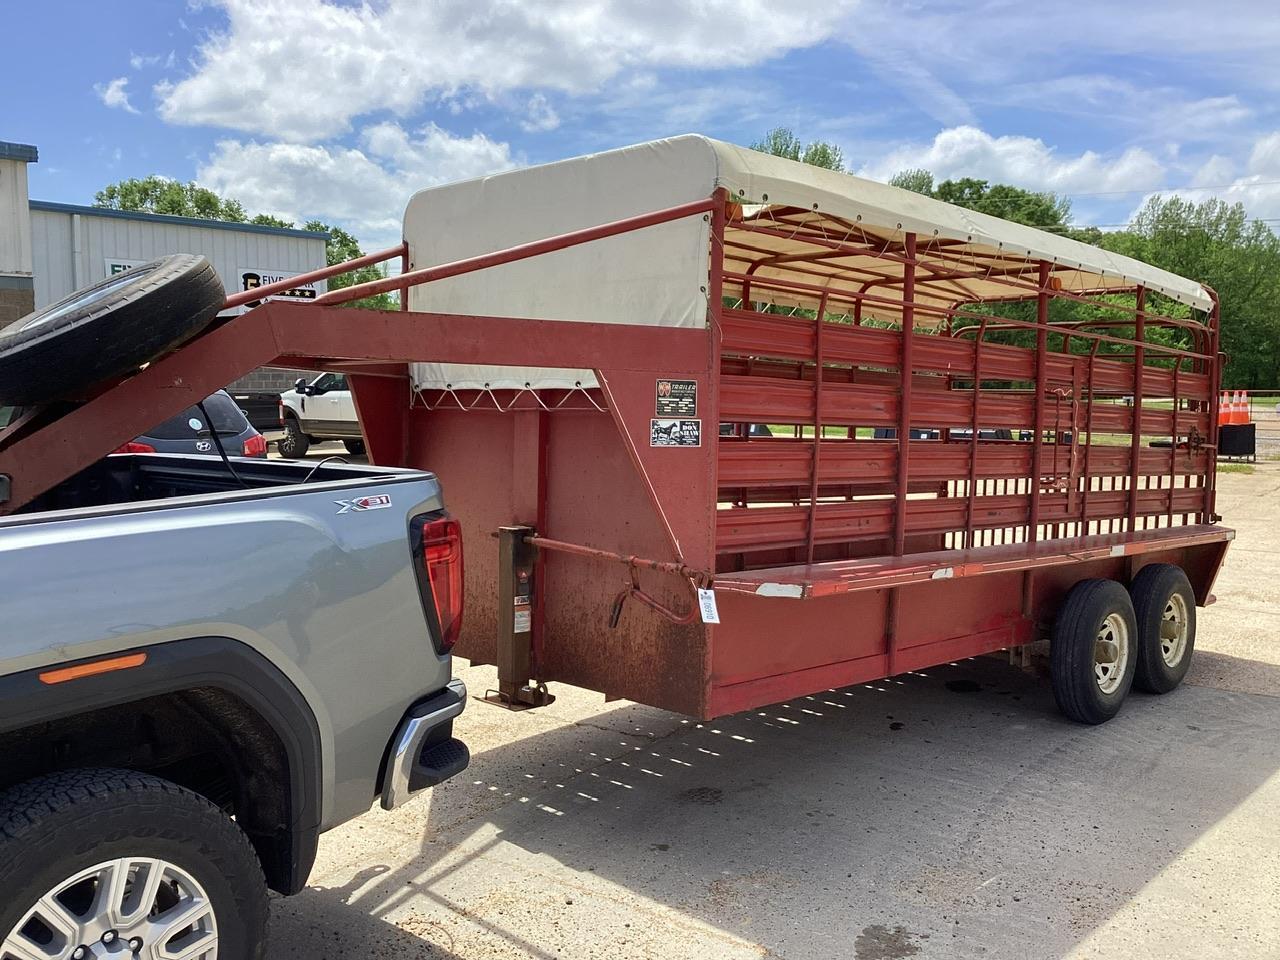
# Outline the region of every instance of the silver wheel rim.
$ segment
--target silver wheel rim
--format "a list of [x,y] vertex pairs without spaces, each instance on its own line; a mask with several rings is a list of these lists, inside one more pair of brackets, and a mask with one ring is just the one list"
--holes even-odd
[[1162,658],[1168,667],[1178,667],[1186,652],[1189,633],[1189,618],[1186,602],[1180,593],[1173,593],[1170,598],[1163,612],[1159,626],[1159,636]]
[[1107,616],[1102,623],[1094,643],[1094,667],[1095,679],[1102,693],[1108,695],[1113,694],[1119,689],[1126,672],[1130,654],[1129,629],[1123,616],[1116,612]]
[[140,958],[144,960],[217,960],[218,938],[215,914],[206,891],[187,871],[161,859],[131,857],[107,861],[76,873],[44,894],[10,931],[0,947],[0,960],[90,960],[94,958]]

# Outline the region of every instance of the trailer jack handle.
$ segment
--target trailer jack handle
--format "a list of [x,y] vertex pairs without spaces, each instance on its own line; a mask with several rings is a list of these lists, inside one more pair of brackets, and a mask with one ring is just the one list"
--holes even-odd
[[678,625],[685,625],[695,622],[700,612],[696,604],[688,612],[681,614],[666,606],[641,588],[638,581],[638,566],[629,566],[631,582],[619,592],[613,603],[609,619],[609,628],[616,628],[620,620],[625,601],[631,596],[655,611],[671,622]]
[[687,612],[681,613],[667,606],[645,591],[639,584],[638,575],[641,568],[676,574],[684,578],[696,588],[710,589],[713,578],[709,573],[696,570],[679,561],[658,561],[555,540],[535,535],[525,537],[525,542],[537,548],[562,552],[584,557],[621,563],[627,566],[631,580],[617,595],[612,605],[608,623],[614,629],[619,622],[625,602],[630,596],[676,625],[685,625],[695,622],[699,615],[699,608],[696,602]]

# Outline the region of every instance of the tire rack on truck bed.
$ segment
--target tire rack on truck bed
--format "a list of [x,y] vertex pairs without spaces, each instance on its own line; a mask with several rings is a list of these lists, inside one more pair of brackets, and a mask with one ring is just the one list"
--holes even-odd
[[[354,393],[372,463],[429,467],[441,476],[469,543],[462,655],[499,665],[500,697],[512,705],[544,702],[543,680],[560,680],[705,718],[1030,642],[1048,635],[1091,652],[1100,690],[1108,668],[1133,676],[1129,644],[1158,644],[1128,611],[1089,607],[1100,619],[1079,636],[1064,634],[1063,604],[1099,579],[1132,586],[1146,565],[1180,567],[1195,605],[1205,605],[1231,535],[1214,512],[1215,398],[1219,389],[1218,308],[1213,291],[1122,257],[891,189],[689,137],[645,148],[711,144],[721,168],[701,196],[555,232],[557,220],[536,239],[414,269],[425,235],[411,235],[402,246],[302,277],[314,280],[368,263],[401,258],[402,275],[333,292],[308,305],[268,302],[211,330],[69,413],[35,415],[0,435],[0,473],[11,476],[10,511],[153,422],[260,364],[345,371]],[[706,322],[677,327],[428,310],[436,284],[529,261],[552,291],[564,278],[564,252],[700,221],[709,241],[700,271]],[[657,379],[692,381],[708,441],[719,423],[789,425],[791,436],[735,435],[676,449],[649,441]],[[415,386],[405,361],[589,369],[597,385],[558,388]],[[395,289],[404,291],[401,313],[352,310],[336,304]],[[940,440],[865,439],[876,428],[941,430]],[[1034,316],[1023,320],[982,310],[982,302],[1023,301]],[[695,586],[713,591],[719,624],[698,622]],[[572,161],[579,173],[607,175],[616,152]],[[981,440],[989,428],[1031,429],[1031,441]],[[1061,703],[1096,677],[1054,678]],[[509,536],[502,567],[491,537],[501,527],[529,528]],[[1095,722],[1110,714],[1066,705],[1069,714]],[[1163,306],[1179,299],[1192,307],[1190,318]],[[1082,314],[1050,321],[1060,303]],[[473,215],[501,220],[501,204]],[[1181,346],[1151,336],[1172,329]],[[1033,347],[1005,342],[1021,332]],[[595,195],[612,204],[623,189]]]

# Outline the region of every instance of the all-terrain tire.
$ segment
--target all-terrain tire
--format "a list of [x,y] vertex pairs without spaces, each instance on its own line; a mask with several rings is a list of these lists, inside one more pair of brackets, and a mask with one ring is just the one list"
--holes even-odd
[[[1130,587],[1138,630],[1138,645],[1134,683],[1140,690],[1157,694],[1170,692],[1180,684],[1188,671],[1194,649],[1196,626],[1196,611],[1194,591],[1184,571],[1175,564],[1150,564],[1139,570]],[[1162,635],[1162,628],[1170,621],[1180,628],[1167,638]]]
[[288,459],[296,459],[305,456],[311,444],[311,438],[303,432],[299,420],[293,414],[286,414],[284,422],[284,435],[277,443],[277,449],[281,456]]
[[178,346],[209,325],[225,300],[223,285],[211,263],[203,255],[179,254],[164,257],[105,279],[15,321],[0,331],[0,404],[34,405],[62,399],[75,399],[88,388],[104,380],[129,374]]
[[366,451],[366,446],[363,439],[348,439],[343,441],[345,448],[350,455],[357,456],[364,455]]
[[[268,901],[261,865],[245,834],[227,815],[198,794],[165,780],[133,771],[112,769],[69,770],[30,780],[0,793],[0,891],[0,942],[13,935],[40,899],[82,871],[123,858],[149,858],[179,867],[202,887],[213,910],[220,957],[259,959],[265,954]],[[125,932],[121,930],[119,946],[124,946]]]
[[[1079,582],[1069,591],[1056,620],[1050,642],[1050,674],[1055,698],[1061,711],[1071,719],[1082,723],[1099,724],[1115,716],[1130,691],[1136,666],[1137,630],[1132,602],[1128,593],[1120,583],[1104,579],[1092,579]],[[1111,673],[1103,669],[1104,676],[1099,675],[1098,648],[1105,630],[1120,644],[1119,630],[1123,632],[1124,662],[1113,661]]]

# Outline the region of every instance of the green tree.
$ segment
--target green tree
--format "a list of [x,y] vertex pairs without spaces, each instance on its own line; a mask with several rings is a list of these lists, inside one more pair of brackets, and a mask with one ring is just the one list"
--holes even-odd
[[214,192],[191,181],[185,183],[158,175],[151,175],[144,178],[131,178],[109,185],[95,194],[94,206],[115,209],[236,222],[246,222],[248,218],[240,201],[221,198]]
[[890,185],[927,196],[934,197],[934,176],[930,171],[918,168],[901,171],[893,176],[888,181]]
[[1102,235],[1103,247],[1204,283],[1218,292],[1221,306],[1221,345],[1229,360],[1224,371],[1224,385],[1229,388],[1262,389],[1280,387],[1280,239],[1264,222],[1249,219],[1242,204],[1229,204],[1214,198],[1196,204],[1181,197],[1151,197],[1127,230]]
[[986,180],[974,178],[963,178],[936,183],[932,172],[922,169],[908,169],[895,174],[888,182],[892,185],[1003,219],[1064,233],[1070,229],[1070,200],[1048,192],[1037,192],[1006,184],[993,184]]
[[845,172],[844,158],[841,148],[829,142],[816,140],[804,145],[791,129],[784,127],[777,127],[768,131],[762,139],[751,144],[751,149],[783,158],[797,161],[839,172]]

